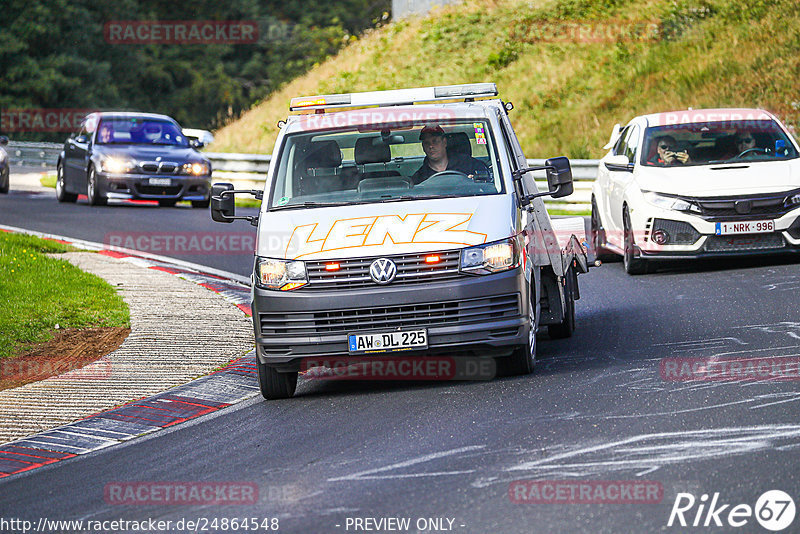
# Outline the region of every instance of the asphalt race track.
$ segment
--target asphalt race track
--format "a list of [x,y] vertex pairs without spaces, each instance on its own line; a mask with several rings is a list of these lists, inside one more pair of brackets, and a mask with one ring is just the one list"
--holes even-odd
[[[732,380],[686,381],[668,373],[676,358],[764,358],[771,362],[796,362],[800,359],[800,271],[797,257],[689,263],[642,277],[627,277],[620,263],[607,264],[580,278],[582,299],[577,303],[577,329],[572,339],[556,341],[540,337],[538,370],[531,376],[475,382],[358,382],[301,380],[295,399],[267,402],[258,397],[160,433],[0,481],[0,518],[87,520],[185,520],[233,518],[279,518],[280,532],[357,532],[355,518],[410,518],[410,532],[643,532],[687,530],[666,527],[678,493],[691,493],[698,502],[684,514],[687,523],[721,520],[723,528],[688,527],[690,531],[766,532],[751,515],[740,529],[728,524],[730,510],[742,503],[755,509],[760,495],[769,490],[783,490],[797,502],[800,495],[800,374],[785,380]],[[58,204],[53,197],[13,194],[0,197],[0,223],[101,242],[107,232],[253,232],[247,224],[214,224],[205,210],[132,206],[99,208]],[[235,482],[257,487],[256,504],[218,505],[125,505],[108,498],[109,485],[131,482]],[[560,498],[538,503],[512,502],[517,481],[618,481],[624,485],[648,480],[660,488],[660,502],[573,503]],[[249,276],[252,254],[178,255],[182,258]],[[728,505],[718,516],[707,517],[706,510],[717,492],[717,508]],[[798,531],[799,517],[786,531]]]

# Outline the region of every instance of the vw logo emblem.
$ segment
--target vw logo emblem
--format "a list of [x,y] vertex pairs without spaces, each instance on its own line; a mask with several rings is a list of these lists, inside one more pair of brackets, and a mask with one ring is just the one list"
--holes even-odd
[[384,258],[380,258],[372,262],[369,270],[371,278],[378,284],[382,285],[391,283],[395,279],[397,272],[396,264],[392,260]]

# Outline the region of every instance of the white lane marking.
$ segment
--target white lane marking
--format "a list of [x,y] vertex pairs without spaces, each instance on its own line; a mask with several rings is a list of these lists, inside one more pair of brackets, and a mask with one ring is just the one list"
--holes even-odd
[[[485,445],[477,445],[475,446],[468,446],[425,455],[386,466],[363,471],[340,477],[329,478],[328,482],[345,481],[350,481],[381,478],[380,476],[370,476],[376,474],[403,468],[462,453],[475,451],[484,449]],[[460,471],[427,473],[423,473],[416,475],[406,475],[409,476],[435,476],[470,473],[474,470],[468,471]],[[398,478],[398,475],[384,475],[385,478]]]

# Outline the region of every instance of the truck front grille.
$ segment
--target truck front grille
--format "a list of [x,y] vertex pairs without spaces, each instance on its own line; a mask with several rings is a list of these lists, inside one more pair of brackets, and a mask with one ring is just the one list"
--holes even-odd
[[[379,287],[371,278],[369,274],[370,264],[379,257],[348,259],[321,261],[315,260],[306,262],[306,267],[310,283],[300,291],[321,290],[334,290],[370,287]],[[381,256],[393,260],[397,267],[397,274],[395,280],[388,287],[400,284],[414,284],[457,279],[467,276],[459,272],[460,250],[453,250],[444,252],[412,254],[393,256]],[[439,261],[435,263],[428,263],[424,260],[430,256],[439,256]],[[337,264],[339,268],[335,270],[325,269],[328,264]]]

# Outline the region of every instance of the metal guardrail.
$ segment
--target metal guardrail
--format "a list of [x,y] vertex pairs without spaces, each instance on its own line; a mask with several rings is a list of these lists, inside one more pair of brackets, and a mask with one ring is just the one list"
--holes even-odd
[[[270,166],[271,155],[260,154],[203,152],[211,161],[214,172],[214,178],[228,180],[234,182],[247,182],[254,185],[263,185]],[[544,199],[550,207],[572,211],[586,211],[590,210],[591,188],[597,174],[598,160],[572,159],[571,164],[574,182],[574,193],[568,197],[556,200]],[[58,156],[62,148],[61,144],[47,143],[10,142],[6,148],[12,165],[32,167],[52,168],[56,166]],[[539,172],[533,174],[539,190],[545,190],[546,184],[544,172]],[[545,159],[528,159],[529,166],[543,165]]]
[[[269,169],[271,155],[227,153],[208,153],[204,155],[211,160],[215,177],[233,181],[244,181],[263,184]],[[574,182],[574,193],[568,197],[556,200],[545,199],[546,203],[553,208],[579,212],[589,211],[590,207],[592,182],[596,179],[599,160],[570,159]],[[540,191],[546,190],[545,172],[536,172],[534,176],[537,186]],[[545,159],[528,159],[528,166],[544,165]]]
[[5,148],[8,154],[10,163],[13,166],[52,168],[56,167],[58,156],[64,145],[56,143],[48,143],[18,142],[10,141]]

